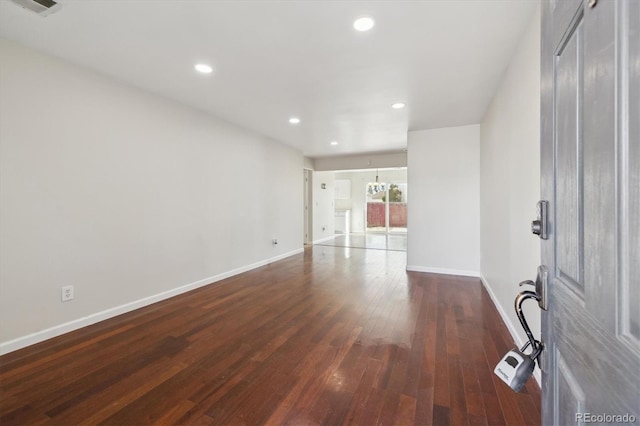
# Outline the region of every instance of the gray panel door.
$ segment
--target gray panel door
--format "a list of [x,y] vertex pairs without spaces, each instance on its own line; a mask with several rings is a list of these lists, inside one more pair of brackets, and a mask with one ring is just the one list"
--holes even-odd
[[549,270],[549,310],[543,313],[543,340],[546,346],[543,358],[543,423],[551,424],[609,423],[625,419],[605,416],[634,416],[636,424],[640,424],[640,110],[640,0],[543,0],[542,41],[542,193],[550,207],[550,237],[542,242],[542,260]]

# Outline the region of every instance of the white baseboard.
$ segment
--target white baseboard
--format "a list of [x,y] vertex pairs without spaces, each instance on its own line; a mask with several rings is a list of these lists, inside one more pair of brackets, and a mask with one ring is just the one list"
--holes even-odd
[[[480,276],[482,282],[489,295],[500,315],[507,328],[518,348],[522,347],[525,343],[525,342],[516,331],[517,329],[499,302],[495,294],[490,286],[484,277]],[[536,367],[534,371],[534,376],[539,385],[541,386],[541,373],[540,369]],[[515,299],[515,293],[514,296]]]
[[0,343],[0,356],[8,353],[90,325],[149,305],[187,292],[222,280],[297,254],[301,253],[305,250],[301,248],[277,256],[232,270],[163,292],[134,301],[99,312],[80,318],[24,336],[15,339]]
[[312,244],[316,244],[327,241],[334,239],[337,235],[334,234],[327,237],[322,238],[317,240],[314,240]]
[[440,268],[430,267],[417,266],[413,265],[406,265],[406,271],[423,272],[441,274],[474,277],[480,277],[480,273],[476,271],[461,270],[453,269]]

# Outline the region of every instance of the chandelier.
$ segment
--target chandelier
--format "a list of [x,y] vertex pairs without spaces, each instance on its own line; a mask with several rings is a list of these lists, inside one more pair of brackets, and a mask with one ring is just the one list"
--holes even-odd
[[367,191],[369,195],[375,195],[382,192],[386,192],[386,184],[384,183],[379,183],[378,169],[376,169],[376,175],[375,182],[369,182],[367,185]]

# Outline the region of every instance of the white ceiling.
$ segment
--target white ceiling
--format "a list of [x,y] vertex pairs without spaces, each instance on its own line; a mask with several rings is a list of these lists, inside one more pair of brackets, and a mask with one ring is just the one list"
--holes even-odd
[[[59,0],[63,8],[45,18],[23,9],[8,0],[0,0],[0,35],[204,111],[293,146],[312,157],[353,153],[392,151],[406,148],[406,131],[479,123],[521,36],[532,17],[537,0],[322,1],[118,0]],[[355,18],[366,14],[377,21],[371,32],[359,33],[351,27]],[[196,62],[208,62],[216,68],[212,75],[200,75],[192,69]],[[398,100],[408,103],[404,110],[394,110],[389,106]],[[288,123],[289,116],[298,116],[303,121],[295,127]],[[339,146],[330,146],[331,140],[338,140]]]

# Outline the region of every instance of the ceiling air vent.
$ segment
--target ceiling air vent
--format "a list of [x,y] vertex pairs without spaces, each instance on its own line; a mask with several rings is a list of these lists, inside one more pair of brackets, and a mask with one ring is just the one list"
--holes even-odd
[[61,6],[59,3],[53,0],[11,0],[15,3],[23,8],[30,10],[42,16],[46,16],[58,10]]

